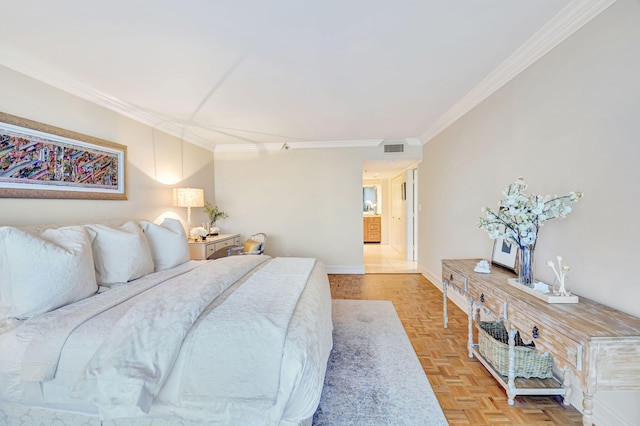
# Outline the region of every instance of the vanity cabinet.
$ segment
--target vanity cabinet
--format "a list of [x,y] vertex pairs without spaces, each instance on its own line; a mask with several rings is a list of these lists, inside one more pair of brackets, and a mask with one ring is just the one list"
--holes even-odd
[[[447,328],[447,291],[455,291],[466,297],[468,320],[468,347],[469,357],[476,357],[506,390],[509,404],[513,405],[516,395],[564,395],[564,403],[569,405],[571,374],[577,378],[583,392],[583,425],[592,425],[593,398],[595,391],[640,391],[640,319],[582,297],[578,304],[549,304],[511,286],[507,282],[514,274],[494,266],[490,274],[474,273],[474,268],[481,259],[442,260],[444,327]],[[509,376],[501,376],[478,350],[474,329],[483,316],[503,321],[509,333]],[[525,342],[532,341],[540,353],[550,352],[556,367],[563,377],[546,379],[526,379],[514,377],[514,338],[517,331]]]
[[381,241],[381,218],[378,214],[374,216],[364,216],[363,221],[363,227],[364,241],[365,243],[369,242],[380,243]]

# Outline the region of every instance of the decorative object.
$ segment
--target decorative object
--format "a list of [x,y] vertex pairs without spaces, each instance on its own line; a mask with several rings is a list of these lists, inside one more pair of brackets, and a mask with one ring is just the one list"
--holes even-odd
[[190,237],[196,241],[203,241],[206,236],[208,235],[208,231],[203,227],[195,227],[191,229],[190,230]]
[[216,222],[221,219],[224,219],[228,217],[227,213],[219,209],[217,205],[213,207],[208,201],[204,205],[204,211],[209,217],[211,227],[210,232],[213,235],[217,235],[220,229],[216,227]]
[[571,268],[567,265],[562,265],[562,260],[563,260],[562,256],[557,255],[558,268],[556,269],[554,264],[552,260],[547,261],[547,265],[551,267],[559,284],[559,288],[557,294],[561,296],[568,296],[572,295],[566,290],[565,281],[566,275]]
[[0,198],[48,198],[71,199],[100,199],[127,200],[125,169],[126,165],[126,146],[0,112]]
[[[478,323],[478,350],[502,376],[507,376],[509,367],[509,357],[508,332],[502,322],[486,322],[482,321]],[[553,359],[549,353],[542,354],[538,353],[533,343],[525,344],[522,340],[519,333],[515,332],[515,343],[514,376],[526,378],[549,378],[553,377],[552,367],[553,365]]]
[[541,196],[533,194],[529,195],[523,194],[527,187],[523,178],[519,177],[516,182],[508,186],[503,192],[505,198],[499,202],[499,207],[497,213],[487,207],[483,209],[486,213],[487,219],[480,218],[477,225],[486,231],[492,239],[501,238],[518,246],[519,250],[519,260],[517,268],[520,282],[524,285],[531,287],[533,283],[533,263],[534,251],[539,229],[548,220],[558,218],[565,218],[572,210],[570,204],[578,201],[584,194],[579,191],[571,192],[564,196],[549,195]]
[[489,262],[486,260],[481,260],[476,266],[474,269],[475,272],[488,274],[491,272]]
[[191,207],[202,207],[205,205],[204,200],[204,190],[199,188],[173,188],[173,205],[179,207],[187,207],[188,211],[187,225],[190,230],[191,227]]
[[511,270],[515,271],[517,262],[518,249],[516,245],[506,241],[503,237],[499,237],[494,240],[494,245],[492,255],[492,263],[493,263]]
[[520,283],[518,279],[513,278],[507,280],[510,286],[514,287],[550,304],[572,304],[579,303],[579,297],[575,295],[562,296],[557,294],[553,291],[552,287],[545,283],[541,282],[535,282],[532,287],[526,286]]

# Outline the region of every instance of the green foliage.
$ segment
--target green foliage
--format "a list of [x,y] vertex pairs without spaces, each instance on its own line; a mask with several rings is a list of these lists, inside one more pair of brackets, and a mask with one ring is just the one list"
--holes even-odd
[[214,224],[215,223],[220,219],[224,219],[228,217],[227,213],[219,209],[218,206],[212,206],[209,202],[205,202],[205,206],[203,209],[205,213],[209,216],[210,223]]

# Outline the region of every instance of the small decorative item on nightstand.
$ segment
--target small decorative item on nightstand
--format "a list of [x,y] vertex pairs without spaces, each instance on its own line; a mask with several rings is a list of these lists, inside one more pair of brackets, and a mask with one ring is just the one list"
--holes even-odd
[[208,202],[206,202],[203,211],[209,216],[210,226],[210,235],[219,235],[219,228],[216,227],[216,222],[219,220],[224,219],[228,217],[227,213],[219,209],[218,206],[213,206]]
[[203,227],[195,227],[190,230],[190,236],[195,242],[203,241],[206,236],[208,235],[208,231]]

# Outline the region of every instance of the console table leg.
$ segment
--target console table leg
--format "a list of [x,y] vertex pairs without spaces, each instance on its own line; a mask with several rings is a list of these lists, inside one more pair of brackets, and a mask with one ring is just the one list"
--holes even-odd
[[588,393],[586,390],[583,394],[583,426],[591,426],[593,423],[593,394]]
[[570,400],[572,391],[571,384],[571,372],[569,367],[565,367],[564,371],[563,372],[563,383],[565,394],[564,392],[563,400],[563,404],[567,406],[570,405]]
[[515,378],[515,336],[517,332],[516,328],[512,328],[509,332],[508,345],[509,346],[508,353],[509,362],[508,367],[508,386],[507,390],[508,402],[509,405],[514,405],[514,399],[516,395]]
[[444,328],[448,328],[448,317],[447,298],[447,290],[448,282],[445,280],[443,280],[443,316]]
[[474,303],[473,299],[469,299],[468,314],[468,354],[469,358],[473,358],[473,350],[472,352],[473,346],[473,309]]

